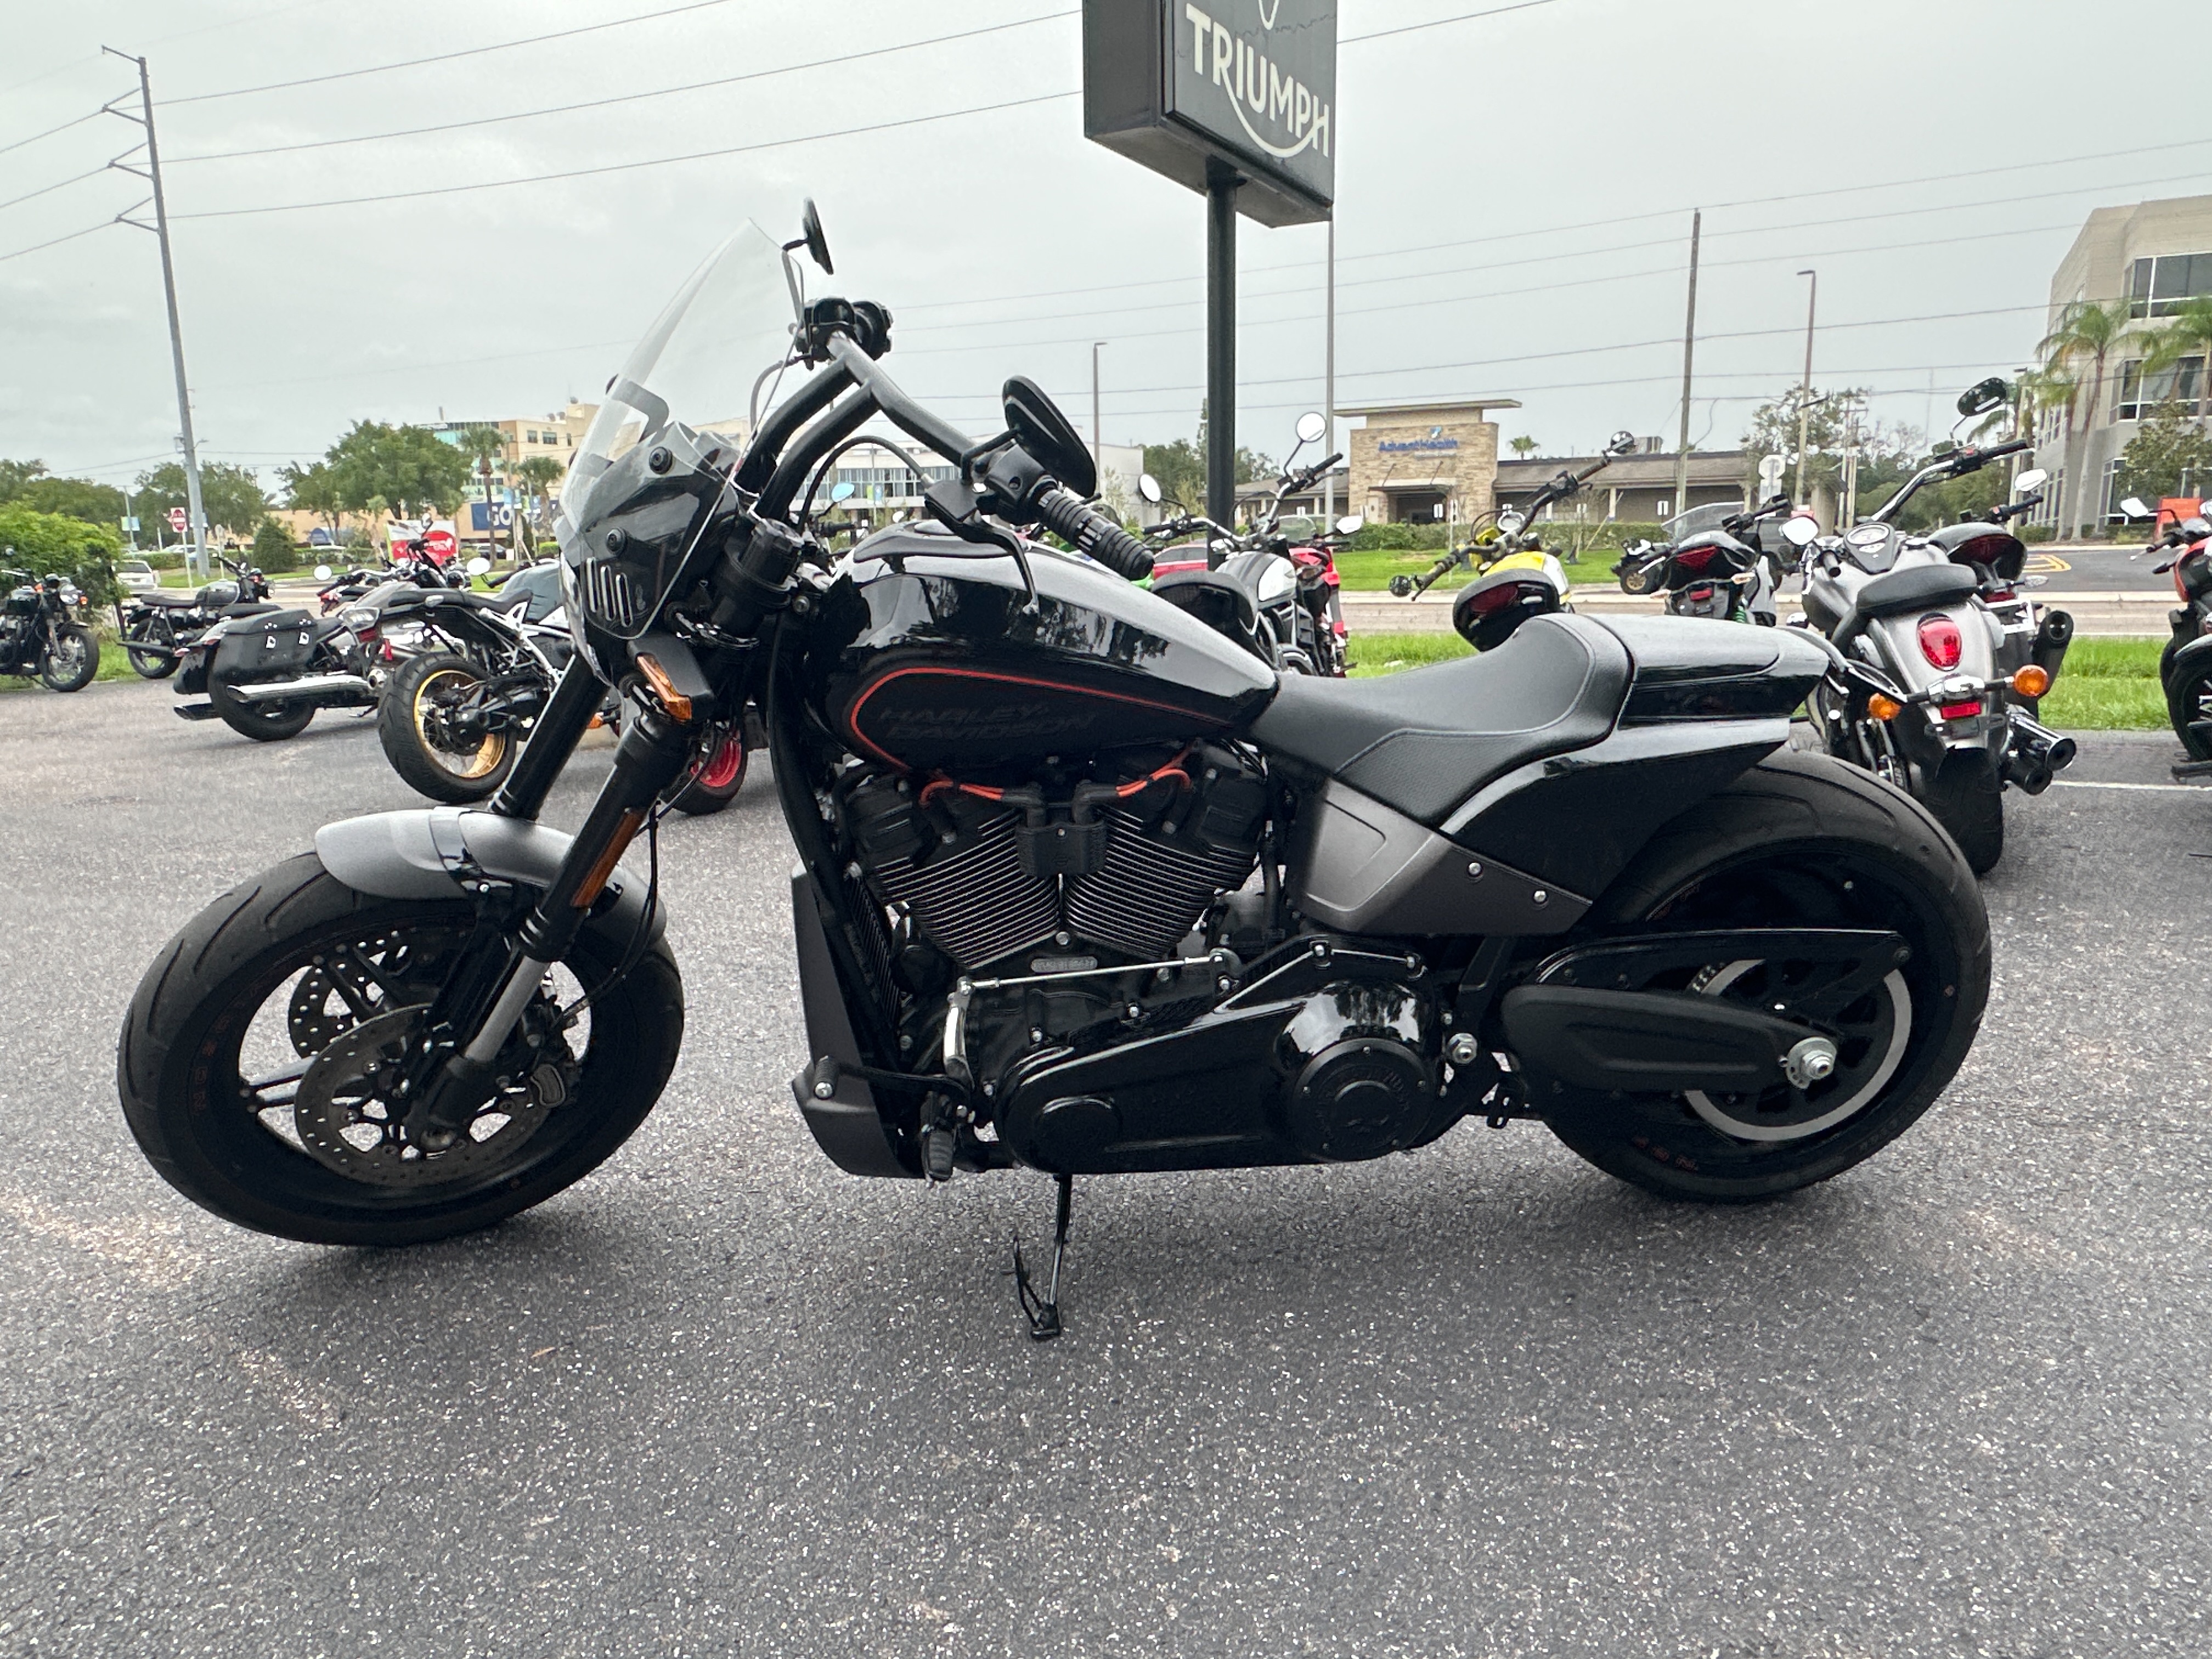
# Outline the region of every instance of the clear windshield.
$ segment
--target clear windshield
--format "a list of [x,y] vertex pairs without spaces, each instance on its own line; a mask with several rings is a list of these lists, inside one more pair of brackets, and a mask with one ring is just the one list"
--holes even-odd
[[684,283],[609,384],[563,485],[555,533],[564,544],[605,507],[593,506],[592,491],[615,460],[678,421],[696,431],[729,434],[738,453],[750,440],[753,420],[772,401],[773,385],[764,383],[788,354],[795,312],[780,246],[749,221],[716,248]]
[[1667,521],[1662,532],[1662,540],[1676,544],[1692,535],[1723,529],[1724,520],[1742,510],[1735,504],[1722,502],[1698,507]]

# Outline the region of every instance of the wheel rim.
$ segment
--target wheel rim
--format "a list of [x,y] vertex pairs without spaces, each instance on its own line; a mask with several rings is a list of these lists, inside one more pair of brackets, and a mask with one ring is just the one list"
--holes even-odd
[[[1825,1034],[1838,1039],[1838,1065],[1832,1075],[1805,1090],[1785,1081],[1754,1095],[1685,1091],[1684,1097],[1698,1116],[1723,1133],[1739,1140],[1773,1143],[1805,1139],[1838,1126],[1876,1100],[1901,1063],[1911,1036],[1911,999],[1901,972],[1893,969],[1875,988],[1825,1024]],[[1765,962],[1754,959],[1733,962],[1698,975],[1691,988],[1717,999],[1736,990],[1735,999],[1767,1009],[1776,1006],[1771,996],[1758,994]]]
[[443,770],[459,779],[479,780],[496,769],[507,753],[507,734],[500,732],[486,732],[472,744],[452,729],[452,710],[479,684],[475,677],[456,669],[441,669],[425,677],[416,692],[413,706],[414,722],[426,754]]
[[700,785],[710,790],[728,788],[738,778],[743,769],[745,756],[742,740],[733,734],[725,737],[701,772],[698,780]]

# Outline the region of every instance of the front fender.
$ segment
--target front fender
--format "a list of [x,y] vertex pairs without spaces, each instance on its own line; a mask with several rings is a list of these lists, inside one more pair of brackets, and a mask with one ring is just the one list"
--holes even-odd
[[[395,899],[449,899],[467,890],[465,883],[471,878],[490,877],[540,889],[550,886],[574,838],[533,821],[444,805],[368,815],[327,824],[315,835],[314,851],[325,867],[337,879],[362,892]],[[635,930],[644,916],[647,881],[617,865],[600,909],[620,929]],[[648,938],[656,943],[665,930],[665,906],[654,905]]]

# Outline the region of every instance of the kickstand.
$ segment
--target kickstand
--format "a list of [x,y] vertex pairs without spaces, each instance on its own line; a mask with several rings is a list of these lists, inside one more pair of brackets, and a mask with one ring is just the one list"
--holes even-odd
[[1064,1332],[1059,1309],[1059,1292],[1071,1214],[1073,1177],[1067,1174],[1057,1176],[1057,1200],[1052,1268],[1047,1293],[1040,1297],[1029,1274],[1017,1234],[1012,1249],[1012,1274],[1015,1279],[1018,1299],[1029,1324],[1031,1339],[1042,1342],[1057,1337]]

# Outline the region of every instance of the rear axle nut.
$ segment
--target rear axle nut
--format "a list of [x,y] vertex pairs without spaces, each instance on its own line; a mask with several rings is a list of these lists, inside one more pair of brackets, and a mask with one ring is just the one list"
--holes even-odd
[[1838,1055],[1835,1042],[1821,1036],[1802,1039],[1789,1051],[1783,1062],[1784,1073],[1792,1085],[1802,1091],[1832,1076],[1836,1068]]

